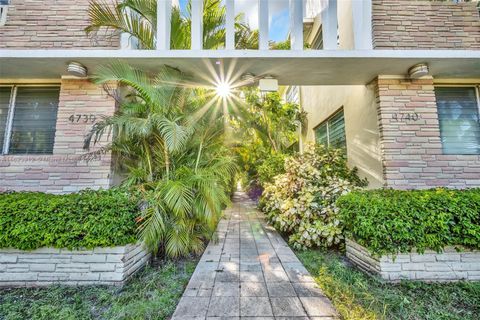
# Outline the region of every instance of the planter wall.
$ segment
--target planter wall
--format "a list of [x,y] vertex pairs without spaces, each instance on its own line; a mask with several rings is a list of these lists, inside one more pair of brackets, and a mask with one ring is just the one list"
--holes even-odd
[[0,287],[37,286],[43,286],[52,284],[73,285],[90,285],[94,284],[111,285],[123,285],[126,280],[149,261],[150,254],[146,252],[140,244],[104,248],[97,248],[89,250],[73,250],[50,248],[42,248],[31,251],[27,251],[12,249],[0,249]]
[[466,280],[480,280],[480,251],[467,251],[457,252],[454,247],[446,247],[442,253],[438,253],[433,251],[427,251],[423,254],[416,253],[402,254],[397,254],[394,260],[391,256],[383,256],[379,258],[372,256],[367,249],[355,242],[347,239],[346,242],[346,254],[348,259],[357,266],[364,271],[380,275],[383,279],[394,282],[404,279],[434,282]]

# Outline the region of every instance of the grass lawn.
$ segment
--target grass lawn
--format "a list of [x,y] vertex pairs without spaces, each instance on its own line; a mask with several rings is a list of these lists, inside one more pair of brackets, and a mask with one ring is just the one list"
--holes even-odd
[[103,286],[74,287],[54,286],[46,288],[29,288],[7,289],[0,290],[0,320],[27,319],[70,320],[95,319],[167,319],[173,312],[195,267],[197,260],[193,261],[182,261],[175,263],[170,262],[158,267],[147,267],[122,288],[109,287]]
[[480,282],[464,282],[445,284],[431,284],[409,281],[405,281],[399,284],[387,284],[377,277],[369,276],[348,265],[341,254],[334,252],[327,252],[318,250],[296,251],[299,258],[315,278],[317,282],[324,292],[331,300],[344,319],[353,319],[357,320],[370,319],[414,319],[429,320],[458,319],[480,319]]

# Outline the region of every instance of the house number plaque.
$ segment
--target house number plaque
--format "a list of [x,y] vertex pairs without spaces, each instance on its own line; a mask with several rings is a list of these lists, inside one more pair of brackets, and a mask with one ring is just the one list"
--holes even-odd
[[69,116],[68,120],[72,123],[94,123],[96,119],[96,115],[94,114],[73,114]]
[[417,121],[421,118],[420,117],[418,114],[419,113],[413,112],[415,113],[393,113],[392,115],[392,119],[396,121],[406,122]]

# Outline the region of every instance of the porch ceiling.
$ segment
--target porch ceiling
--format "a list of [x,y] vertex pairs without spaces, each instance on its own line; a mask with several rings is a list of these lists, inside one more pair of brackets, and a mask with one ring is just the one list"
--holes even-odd
[[193,76],[193,81],[206,85],[215,78],[214,74],[231,74],[230,81],[237,81],[240,75],[248,72],[258,76],[271,75],[278,79],[280,85],[341,85],[366,84],[378,75],[397,75],[406,74],[408,68],[417,63],[429,63],[430,73],[434,78],[480,78],[480,51],[460,50],[335,50],[284,51],[232,50],[201,51],[183,50],[174,51],[134,50],[0,50],[0,79],[54,79],[66,74],[66,65],[71,61],[76,61],[86,65],[91,75],[99,65],[109,63],[117,59],[146,70],[154,71],[164,64],[176,67]]

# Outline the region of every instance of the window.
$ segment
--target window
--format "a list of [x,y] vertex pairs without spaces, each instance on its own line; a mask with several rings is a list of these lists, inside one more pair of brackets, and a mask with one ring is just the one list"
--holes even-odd
[[345,131],[344,114],[343,108],[328,119],[315,128],[315,134],[316,142],[323,145],[334,148],[346,148],[346,138]]
[[59,96],[59,87],[49,86],[11,86],[9,87],[0,87],[0,139],[2,150],[2,154],[49,154],[53,152],[53,148]]
[[435,90],[439,120],[440,131],[442,144],[444,154],[480,154],[480,123],[478,97],[477,87],[436,87]]

